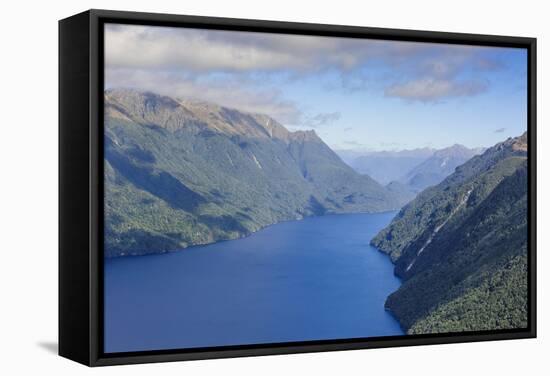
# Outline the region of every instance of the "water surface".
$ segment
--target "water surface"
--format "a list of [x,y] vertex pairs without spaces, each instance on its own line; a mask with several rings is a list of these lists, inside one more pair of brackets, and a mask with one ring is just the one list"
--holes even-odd
[[270,226],[246,238],[191,248],[167,254],[106,259],[104,273],[105,352],[118,352],[334,339],[397,335],[403,334],[399,324],[384,308],[385,298],[399,287],[400,281],[393,275],[393,267],[388,257],[369,245],[369,240],[391,220],[395,212],[377,214],[352,214],[315,217]]

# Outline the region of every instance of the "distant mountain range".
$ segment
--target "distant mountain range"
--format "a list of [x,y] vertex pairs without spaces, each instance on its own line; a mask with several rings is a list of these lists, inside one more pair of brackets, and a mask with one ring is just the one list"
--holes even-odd
[[393,181],[400,181],[407,173],[433,155],[436,150],[429,148],[421,148],[419,149],[396,151],[378,151],[364,152],[349,150],[338,150],[336,151],[344,161],[358,172],[362,174],[367,174],[380,183],[386,185]]
[[423,148],[410,150],[394,151],[364,152],[349,150],[341,150],[337,152],[345,162],[361,174],[367,174],[380,183],[395,191],[406,192],[412,197],[426,187],[437,184],[453,172],[456,167],[462,164],[475,155],[480,153],[484,150],[480,148],[469,149],[461,145],[456,144],[443,149]]
[[242,237],[273,223],[329,213],[374,212],[398,209],[405,201],[399,193],[386,188],[368,176],[359,174],[346,164],[312,131],[290,132],[275,120],[265,115],[247,113],[209,103],[177,99],[152,93],[121,89],[105,91],[105,256],[115,256],[163,252],[200,244]]
[[439,183],[448,176],[455,171],[455,168],[461,165],[470,159],[475,155],[479,154],[484,150],[481,148],[470,149],[458,144],[453,145],[453,146],[434,151],[432,155],[418,165],[411,169],[400,181],[415,192],[419,192],[428,187]]
[[390,256],[395,265],[395,273],[403,279],[401,287],[387,298],[386,307],[393,312],[408,333],[431,333],[520,328],[527,326],[527,135],[509,139],[490,148],[461,165],[449,176],[440,183],[423,191],[402,209],[392,222],[373,239],[371,243]]

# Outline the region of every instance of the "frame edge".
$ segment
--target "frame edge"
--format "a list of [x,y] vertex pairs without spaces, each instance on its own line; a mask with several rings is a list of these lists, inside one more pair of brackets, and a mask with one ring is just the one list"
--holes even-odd
[[58,33],[59,43],[59,166],[59,248],[58,252],[59,272],[58,288],[59,298],[59,325],[58,329],[59,355],[86,365],[90,365],[90,329],[89,320],[90,310],[94,308],[89,299],[90,280],[89,261],[90,252],[88,228],[90,221],[88,202],[88,193],[90,189],[88,174],[89,166],[88,146],[89,142],[89,59],[90,55],[89,46],[89,10],[71,17],[60,20]]
[[[289,22],[178,15],[151,13],[141,13],[93,9],[60,21],[60,204],[60,355],[90,366],[125,364],[268,355],[361,349],[487,341],[506,339],[536,338],[536,142],[536,38],[516,37],[394,29]],[[278,346],[274,345],[266,348],[179,352],[175,350],[169,354],[118,355],[105,356],[101,352],[99,341],[100,324],[98,275],[97,271],[100,266],[99,257],[98,207],[101,196],[98,177],[101,164],[98,155],[100,123],[99,104],[101,79],[100,48],[98,37],[98,29],[101,19],[116,19],[124,19],[131,23],[147,20],[155,22],[198,24],[225,29],[238,28],[261,30],[267,32],[294,32],[338,35],[350,37],[367,37],[385,39],[412,40],[442,43],[454,43],[487,45],[506,44],[512,47],[528,48],[529,52],[529,102],[528,115],[530,175],[530,228],[529,232],[530,248],[530,328],[524,331],[512,333],[484,334],[452,336],[399,338],[391,341],[374,340],[366,342]],[[85,149],[88,153],[86,172],[88,176],[87,186],[88,200],[85,207],[88,212],[89,224],[86,229],[89,243],[87,272],[89,285],[86,294],[89,306],[86,312],[88,335],[86,356],[70,354],[62,344],[61,304],[62,300],[66,301],[61,282],[62,238],[62,221],[64,229],[71,227],[70,221],[62,219],[61,201],[68,198],[63,198],[61,187],[64,181],[61,171],[68,172],[67,165],[63,167],[61,129],[68,126],[62,114],[62,100],[69,90],[62,90],[62,70],[61,25],[82,14],[87,18],[88,42],[88,74],[86,96],[88,133],[89,139]],[[83,91],[81,86],[75,93],[81,95]]]

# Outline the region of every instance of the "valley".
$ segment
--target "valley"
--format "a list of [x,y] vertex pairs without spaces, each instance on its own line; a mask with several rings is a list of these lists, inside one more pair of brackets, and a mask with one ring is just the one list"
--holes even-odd
[[524,135],[509,139],[488,149],[484,153],[469,160],[441,183],[422,192],[412,201],[403,207],[390,224],[373,238],[371,244],[390,256],[395,265],[395,272],[403,281],[402,286],[387,298],[386,307],[393,312],[409,334],[520,328],[527,326],[527,135]]
[[335,214],[380,213],[400,209],[390,223],[371,237],[370,244],[388,255],[394,264],[394,272],[404,283],[387,297],[385,304],[408,334],[516,328],[526,326],[527,210],[527,134],[507,140],[487,149],[469,149],[459,144],[441,150],[429,149],[361,155],[336,153],[313,131],[289,131],[274,119],[265,115],[248,113],[206,102],[183,100],[135,90],[119,89],[105,92],[105,258],[168,252],[246,237],[273,224]]
[[109,257],[164,252],[246,236],[266,226],[283,221],[325,214],[366,212],[371,213],[398,209],[408,198],[386,188],[368,176],[359,174],[346,164],[312,131],[290,132],[275,120],[264,115],[246,113],[205,102],[183,101],[147,92],[120,89],[105,92],[105,255]]

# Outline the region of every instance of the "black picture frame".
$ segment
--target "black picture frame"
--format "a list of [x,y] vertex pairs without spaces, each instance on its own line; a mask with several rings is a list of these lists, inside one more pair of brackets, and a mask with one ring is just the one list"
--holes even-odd
[[[407,346],[528,338],[536,337],[536,41],[532,38],[345,26],[161,14],[98,10],[90,10],[59,21],[59,355],[89,366],[218,358]],[[102,320],[103,304],[102,288],[103,258],[102,248],[103,222],[103,24],[108,22],[130,24],[160,25],[198,28],[328,36],[406,41],[525,48],[528,56],[528,169],[529,173],[528,190],[528,294],[529,324],[527,329],[390,337],[271,344],[105,354],[102,348],[103,324]]]

